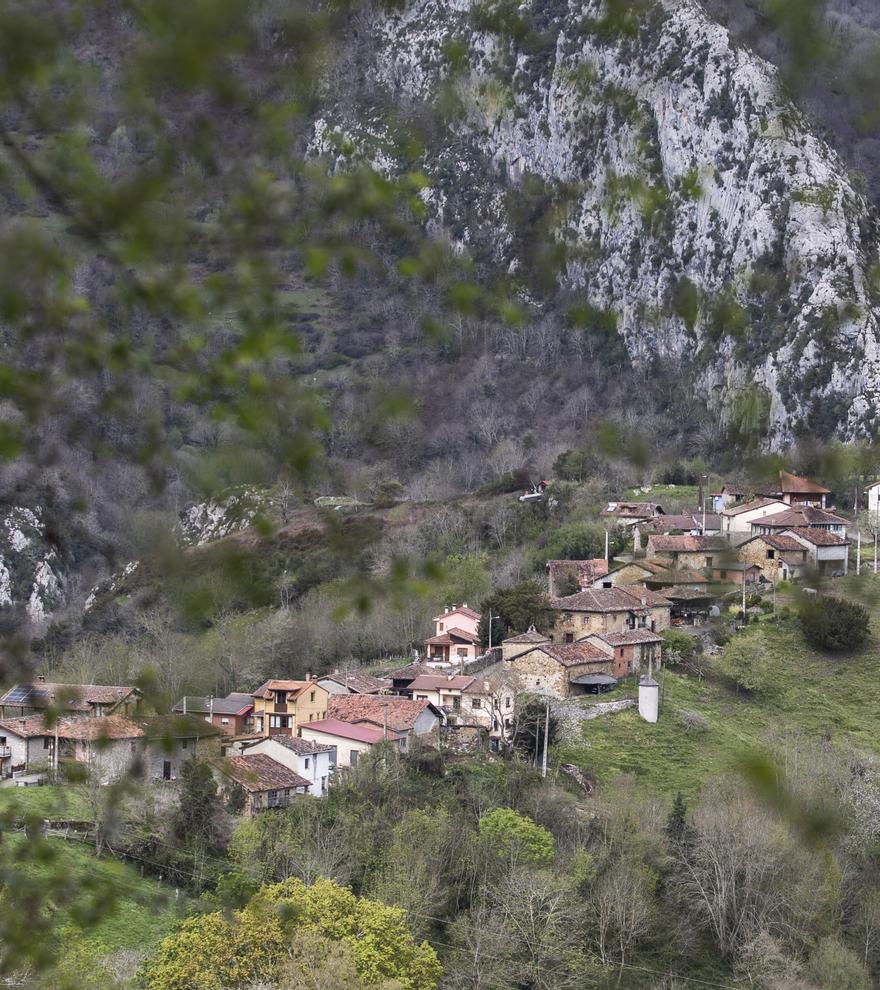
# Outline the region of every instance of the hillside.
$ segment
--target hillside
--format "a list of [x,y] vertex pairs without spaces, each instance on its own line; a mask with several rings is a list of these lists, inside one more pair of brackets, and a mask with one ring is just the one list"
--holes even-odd
[[[830,747],[852,760],[853,772],[861,771],[873,780],[878,765],[863,767],[864,760],[880,759],[874,714],[880,701],[880,605],[875,597],[880,584],[870,576],[857,594],[871,602],[872,639],[859,654],[848,656],[825,656],[806,645],[796,620],[790,618],[778,623],[766,622],[742,635],[766,674],[766,688],[753,694],[738,691],[710,669],[703,679],[668,668],[662,672],[662,715],[657,725],[649,725],[632,712],[584,723],[582,743],[573,738],[559,744],[558,759],[577,763],[608,784],[618,773],[633,775],[645,789],[672,797],[679,791],[692,801],[710,781],[741,771],[744,760],[759,750],[771,750],[780,761],[810,760],[812,747]],[[681,714],[696,711],[707,719],[706,728],[686,728]]]

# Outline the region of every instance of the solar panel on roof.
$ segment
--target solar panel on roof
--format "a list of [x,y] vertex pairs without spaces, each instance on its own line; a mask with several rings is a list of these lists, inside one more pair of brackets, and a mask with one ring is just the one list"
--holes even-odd
[[4,704],[21,704],[34,700],[46,699],[46,692],[29,685],[17,685],[11,689],[4,699]]

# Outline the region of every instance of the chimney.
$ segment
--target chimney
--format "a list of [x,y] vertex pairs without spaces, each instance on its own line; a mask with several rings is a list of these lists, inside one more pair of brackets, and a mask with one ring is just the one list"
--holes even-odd
[[449,681],[453,680],[455,676],[454,673],[450,673],[448,674],[447,675],[447,680]]
[[24,730],[26,726],[26,719],[24,718],[19,718],[18,722],[19,724],[20,729]]
[[641,602],[642,606],[647,606],[647,598],[644,596],[641,597]]
[[465,602],[462,604],[462,608],[466,608],[468,607],[467,602]]
[[36,679],[38,683],[42,683],[41,684],[45,683],[45,675],[38,675]]
[[314,678],[312,678],[312,674],[310,670],[307,670],[305,674],[305,679],[306,681],[310,681]]

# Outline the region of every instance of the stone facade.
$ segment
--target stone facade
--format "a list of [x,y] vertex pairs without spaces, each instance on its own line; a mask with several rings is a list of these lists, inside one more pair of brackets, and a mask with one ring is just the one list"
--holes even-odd
[[572,687],[571,678],[585,674],[602,673],[613,674],[613,657],[609,655],[606,661],[595,660],[590,662],[565,666],[538,647],[526,654],[520,655],[510,662],[512,669],[519,679],[525,693],[545,694],[561,698],[566,698],[578,692]]

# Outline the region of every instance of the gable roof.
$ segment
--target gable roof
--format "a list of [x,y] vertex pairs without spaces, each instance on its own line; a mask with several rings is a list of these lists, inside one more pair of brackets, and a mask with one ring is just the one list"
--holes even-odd
[[308,688],[318,686],[316,682],[312,681],[304,681],[271,679],[267,681],[262,685],[253,693],[252,697],[271,701],[274,691],[285,691],[296,697]]
[[437,635],[425,640],[426,645],[436,645],[447,644],[451,645],[458,642],[463,642],[472,644],[478,642],[479,638],[477,635],[458,628],[453,628],[442,634]]
[[634,629],[614,633],[600,634],[597,637],[613,647],[646,643],[655,643],[662,642],[662,637],[655,632],[647,629]]
[[412,680],[421,674],[436,673],[435,669],[428,664],[420,662],[416,662],[387,672],[386,676],[393,680]]
[[699,589],[677,585],[664,589],[664,594],[668,597],[671,602],[681,602],[702,600],[709,601],[713,600],[716,596],[706,588]]
[[87,712],[99,705],[115,705],[125,700],[132,695],[140,695],[139,690],[133,686],[70,684],[37,680],[14,685],[0,699],[0,706],[20,706],[36,708],[62,707],[66,710]]
[[335,749],[333,745],[282,734],[275,734],[267,737],[259,736],[242,743],[244,749],[269,741],[274,744],[280,745],[299,755],[306,755],[331,751]]
[[647,607],[669,605],[668,601],[660,595],[648,589],[640,588],[631,592],[622,587],[603,589],[587,589],[576,594],[551,600],[551,606],[555,609],[564,611],[611,612],[636,610]]
[[469,607],[465,604],[458,606],[451,606],[442,614],[434,617],[434,621],[440,621],[451,615],[458,614],[464,615],[477,620],[481,617],[480,613]]
[[650,518],[658,514],[664,514],[661,504],[654,502],[620,501],[608,502],[601,515],[618,516],[628,518]]
[[253,754],[241,756],[232,756],[210,760],[211,764],[226,776],[232,779],[250,793],[256,793],[272,790],[310,786],[310,782],[266,754]]
[[216,697],[212,701],[209,697],[201,696],[185,696],[173,706],[172,712],[178,714],[202,714],[206,715],[212,712],[216,715],[245,715],[253,706],[253,696],[249,694],[240,692],[232,692],[224,698]]
[[774,504],[785,505],[782,500],[774,497],[761,497],[747,502],[732,506],[726,507],[722,510],[721,515],[729,517],[737,516],[743,513]]
[[525,656],[535,652],[542,652],[566,668],[587,664],[601,662],[608,663],[610,658],[607,653],[585,640],[581,640],[573,643],[551,644],[537,646],[523,654],[519,655],[509,662],[513,663]]
[[524,633],[509,637],[502,641],[502,646],[506,644],[512,644],[516,645],[525,644],[533,644],[546,642],[550,642],[549,637],[537,631],[534,626],[530,626],[528,630]]
[[422,690],[437,691],[445,689],[450,690],[464,691],[468,689],[476,678],[472,676],[462,675],[449,676],[433,674],[435,675],[421,675],[410,684],[408,689],[413,691]]
[[327,680],[347,688],[351,691],[358,694],[376,694],[388,687],[388,682],[361,671],[348,671],[350,672],[327,674],[319,677],[318,682]]
[[45,716],[41,714],[0,719],[0,731],[4,731],[22,738],[30,738],[48,735],[52,730],[47,728]]
[[830,525],[847,525],[847,520],[836,514],[820,508],[804,505],[769,515],[753,522],[752,526],[768,526],[780,528],[788,528]]
[[786,532],[793,534],[803,540],[817,546],[849,546],[849,541],[839,535],[826,530],[813,527],[792,527]]
[[131,720],[119,715],[110,715],[92,718],[78,719],[59,719],[56,728],[50,732],[56,731],[59,739],[83,741],[121,740],[143,738],[146,734],[143,728]]
[[143,729],[146,736],[153,740],[192,739],[213,737],[222,735],[222,729],[203,718],[199,713],[194,714],[170,714],[136,717],[131,720]]
[[[386,738],[384,728],[378,725],[360,724],[346,721],[336,718],[329,718],[308,723],[302,726],[302,731],[310,731],[331,737],[337,737],[353,741],[367,743],[371,745],[381,742]],[[387,740],[396,741],[403,737],[396,732],[389,725]]]
[[[328,720],[337,720],[348,723],[354,723],[365,719],[384,724],[386,710],[388,727],[396,731],[408,731],[413,728],[418,718],[429,708],[436,715],[436,709],[427,701],[389,696],[380,697],[360,695],[339,695],[330,697],[327,710]],[[310,727],[317,723],[312,722],[304,725]]]
[[785,494],[831,494],[831,490],[823,486],[785,471],[780,471],[780,490]]

